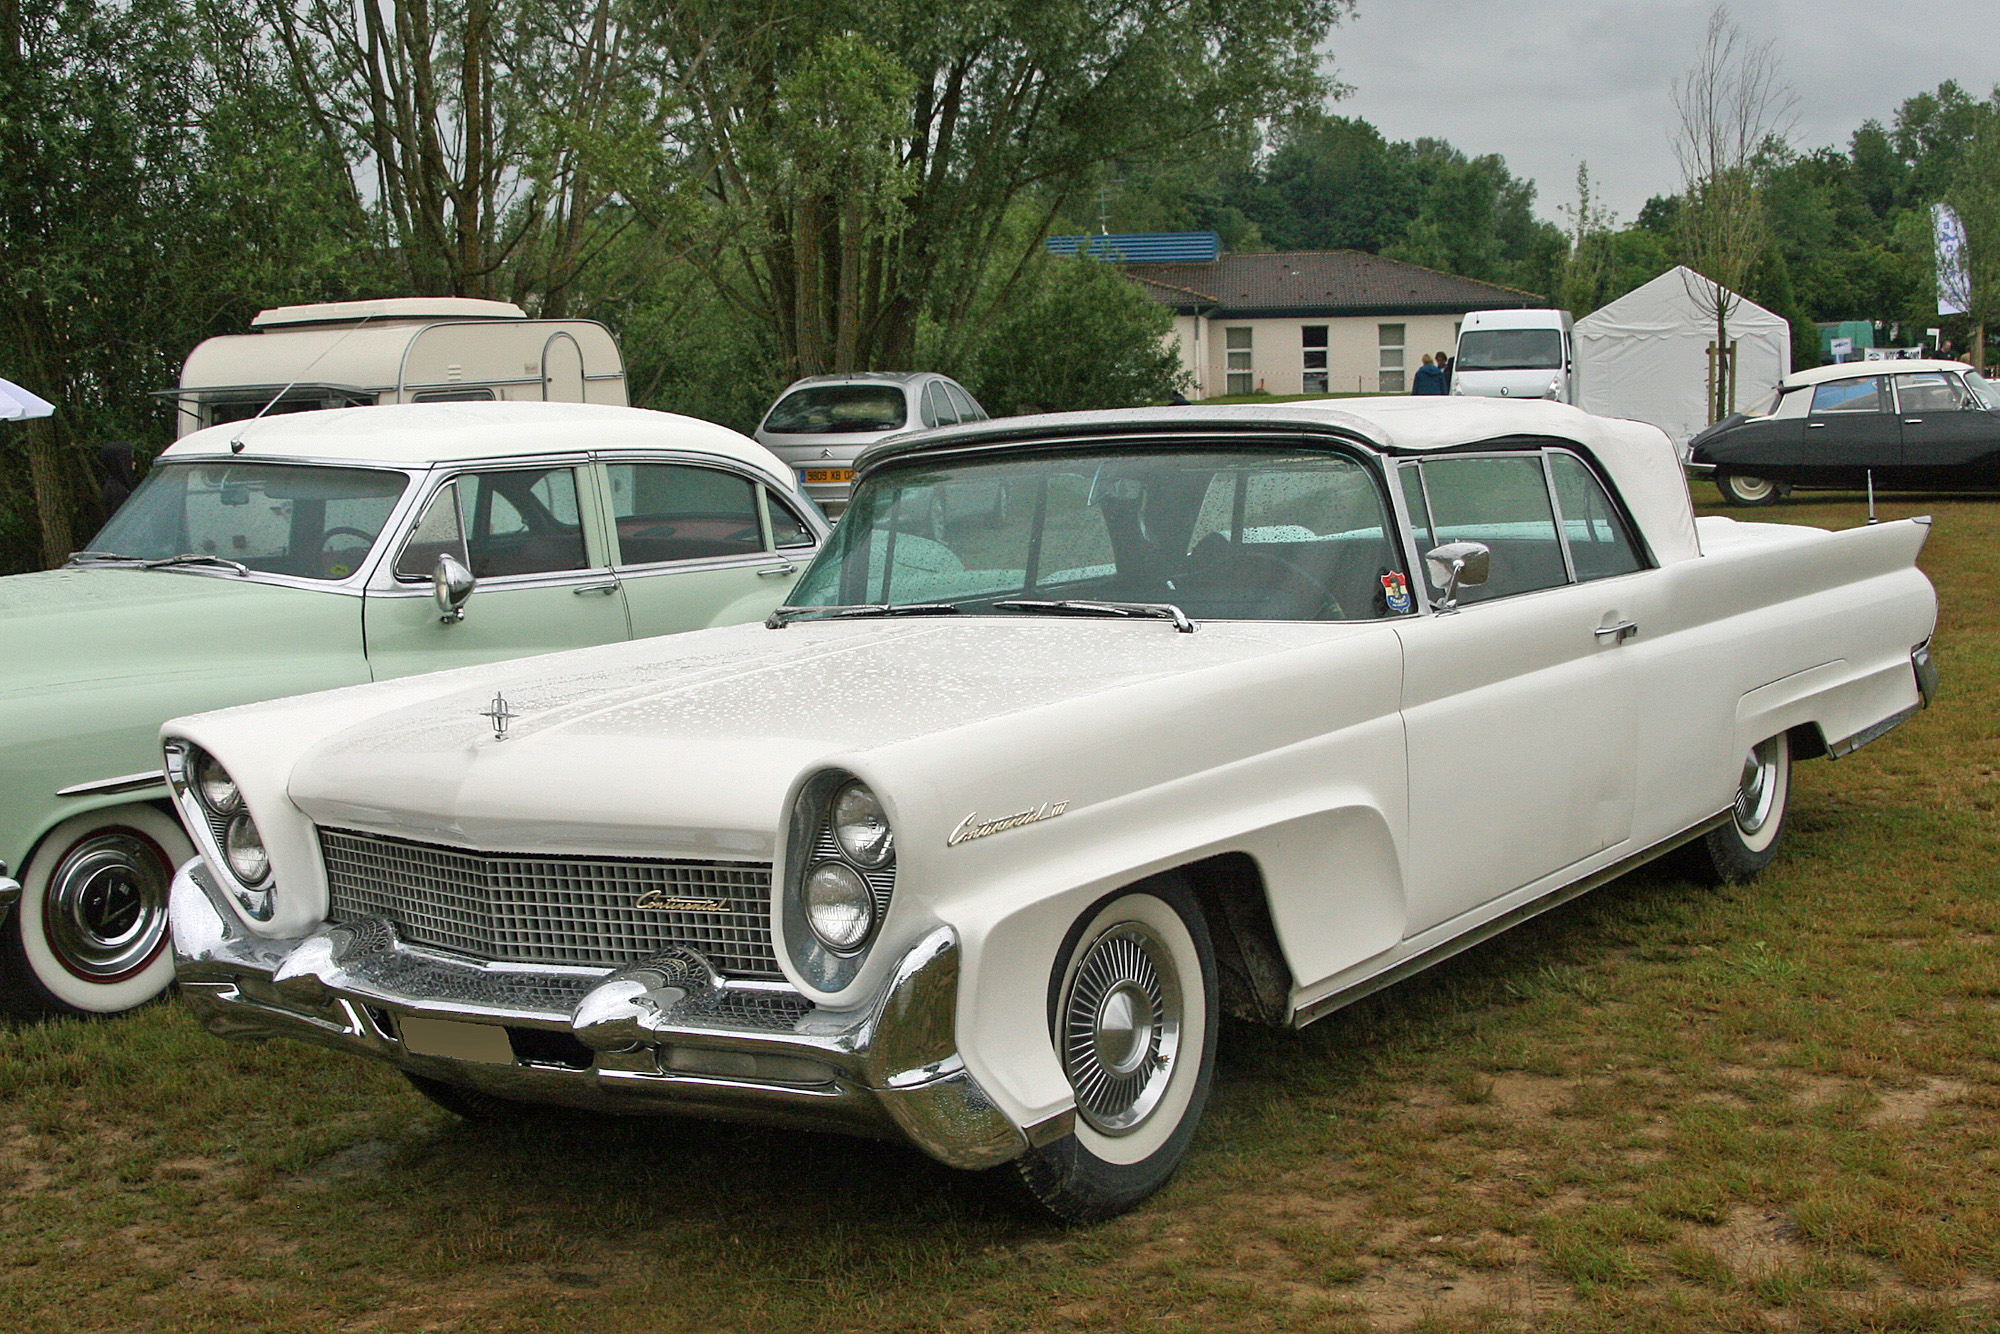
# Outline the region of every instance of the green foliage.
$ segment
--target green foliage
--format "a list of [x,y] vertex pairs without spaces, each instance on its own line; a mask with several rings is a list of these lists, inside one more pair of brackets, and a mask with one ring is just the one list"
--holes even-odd
[[1017,293],[987,337],[971,350],[962,378],[988,411],[997,415],[1036,410],[1059,411],[1127,407],[1161,402],[1187,387],[1176,351],[1162,341],[1172,328],[1172,313],[1144,296],[1110,264],[1079,256],[1041,264],[1030,285]]

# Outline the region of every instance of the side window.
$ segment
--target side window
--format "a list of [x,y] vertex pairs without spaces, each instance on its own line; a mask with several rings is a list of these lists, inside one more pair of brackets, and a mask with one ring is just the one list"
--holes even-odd
[[925,414],[927,421],[934,418],[936,425],[944,426],[955,425],[959,420],[958,414],[945,392],[941,381],[932,381],[925,388]]
[[767,489],[764,493],[774,546],[780,549],[812,546],[816,540],[811,526],[787,503]]
[[941,386],[953,408],[960,423],[984,420],[985,415],[965,391],[954,383],[942,382]]
[[1540,454],[1431,459],[1421,464],[1434,527],[1434,545],[1463,540],[1482,542],[1492,551],[1488,582],[1461,590],[1460,601],[1464,605],[1567,584],[1568,576]]
[[459,515],[474,575],[481,578],[557,572],[587,568],[574,469],[562,468],[505,470],[464,474],[456,480]]
[[1644,567],[1637,546],[1601,482],[1578,456],[1557,451],[1549,456],[1563,528],[1578,581],[1584,581],[1632,573]]
[[475,401],[493,401],[496,397],[494,390],[489,387],[432,390],[419,392],[414,395],[412,401],[418,403],[468,402]]
[[1420,465],[1412,463],[1399,466],[1398,470],[1419,559],[1438,544],[1432,538],[1432,524],[1422,484],[1422,474]]
[[756,505],[756,487],[750,480],[721,470],[687,465],[619,463],[607,466],[621,566],[754,554],[764,549]]
[[1888,407],[1882,377],[1870,377],[1866,379],[1831,381],[1815,386],[1811,410],[1813,415],[1887,411]]
[[469,567],[470,559],[466,547],[457,496],[457,482],[445,483],[432,499],[422,518],[410,536],[396,562],[395,575],[400,580],[421,581],[431,579],[439,556],[447,553]]
[[1898,408],[1903,412],[1957,411],[1966,405],[1966,392],[1959,377],[1938,372],[1899,374],[1895,379]]

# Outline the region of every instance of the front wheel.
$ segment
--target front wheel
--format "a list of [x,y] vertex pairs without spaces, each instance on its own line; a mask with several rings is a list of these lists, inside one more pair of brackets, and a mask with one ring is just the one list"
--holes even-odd
[[1716,483],[1726,503],[1741,507],[1757,507],[1771,504],[1789,491],[1789,487],[1762,477],[1732,472],[1717,472]]
[[1166,1184],[1187,1149],[1210,1094],[1219,1015],[1213,950],[1203,918],[1185,884],[1166,879],[1118,893],[1086,914],[1073,928],[1051,974],[1050,1033],[1077,1100],[1074,1133],[1028,1153],[1011,1165],[1021,1185],[1040,1206],[1066,1223],[1096,1222],[1129,1210]]
[[1781,733],[1755,746],[1745,757],[1730,818],[1699,841],[1696,868],[1707,878],[1727,883],[1744,880],[1758,873],[1775,858],[1786,827],[1792,760],[1788,735]]
[[173,966],[167,943],[167,897],[175,866],[193,853],[177,822],[149,805],[98,811],[64,821],[48,834],[23,870],[21,900],[0,931],[0,1007],[20,1019],[96,1015],[127,1011],[158,996],[172,980]]

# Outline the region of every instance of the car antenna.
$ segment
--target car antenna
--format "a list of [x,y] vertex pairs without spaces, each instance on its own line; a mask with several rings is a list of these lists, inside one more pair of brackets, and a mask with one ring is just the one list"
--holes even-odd
[[[292,388],[297,386],[316,365],[350,336],[376,317],[376,312],[370,311],[345,331],[332,343],[328,345],[299,371],[291,381],[282,387],[244,425],[260,419]],[[230,440],[230,450],[232,454],[240,454],[245,446],[240,429]]]
[[1871,525],[1878,524],[1880,521],[1876,514],[1875,497],[1872,469],[1868,469],[1865,474],[1867,486],[1868,512],[1867,524]]

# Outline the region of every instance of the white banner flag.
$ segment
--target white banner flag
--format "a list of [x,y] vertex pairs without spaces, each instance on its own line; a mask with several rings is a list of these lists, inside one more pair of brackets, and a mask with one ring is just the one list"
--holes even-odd
[[1961,219],[1948,204],[1933,204],[1934,229],[1937,272],[1938,314],[1967,314],[1970,304],[1970,283],[1966,257],[1966,233]]

